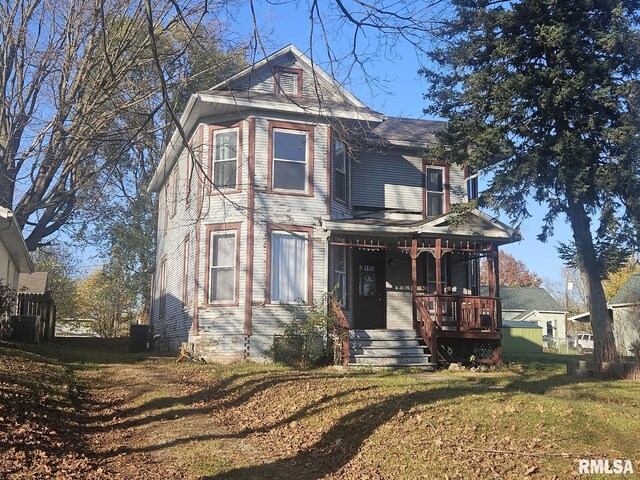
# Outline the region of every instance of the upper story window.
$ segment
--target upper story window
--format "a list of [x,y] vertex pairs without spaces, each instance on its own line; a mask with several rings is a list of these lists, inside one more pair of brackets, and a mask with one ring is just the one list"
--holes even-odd
[[305,194],[310,194],[312,190],[313,152],[313,127],[311,126],[275,122],[271,122],[269,130],[270,134],[270,154],[271,158],[268,183],[271,189],[284,193]]
[[213,132],[213,181],[215,187],[222,188],[236,188],[237,184],[238,150],[238,128],[218,130]]
[[425,183],[426,187],[426,216],[435,216],[443,214],[445,206],[444,183],[444,167],[432,166],[427,166]]
[[348,194],[348,175],[347,171],[348,165],[348,161],[345,144],[340,141],[334,141],[332,151],[333,181],[333,195],[335,199],[347,204]]
[[470,175],[467,179],[467,185],[466,183],[468,201],[470,201],[478,198],[478,178],[477,174],[472,174],[474,173],[469,169],[469,175]]
[[171,196],[171,217],[175,216],[177,210],[178,198],[179,184],[178,167],[177,164],[172,175],[172,179],[171,181],[172,185]]
[[275,94],[279,95],[298,96],[302,96],[302,70],[298,69],[281,67],[276,70],[274,76],[275,90]]

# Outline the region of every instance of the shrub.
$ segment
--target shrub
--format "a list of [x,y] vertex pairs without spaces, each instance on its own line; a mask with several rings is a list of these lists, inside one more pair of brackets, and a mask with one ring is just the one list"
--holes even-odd
[[332,297],[332,291],[323,295],[321,299],[310,304],[303,303],[293,304],[281,302],[281,307],[291,314],[292,320],[285,325],[283,335],[275,337],[271,350],[275,361],[279,361],[287,364],[299,366],[318,366],[331,364],[334,360],[334,342],[339,341],[346,332],[342,332],[335,317],[328,308]]

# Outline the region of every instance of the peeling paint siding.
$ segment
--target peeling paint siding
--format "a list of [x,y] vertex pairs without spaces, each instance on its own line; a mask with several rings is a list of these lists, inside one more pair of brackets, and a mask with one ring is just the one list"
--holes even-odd
[[[423,175],[421,158],[404,155],[364,154],[352,163],[352,204],[359,206],[401,210],[409,212],[421,212],[423,197]],[[456,165],[451,165],[449,174],[450,196],[451,204],[467,202],[466,183],[464,179],[463,167]]]
[[458,165],[452,164],[449,171],[450,179],[450,200],[452,204],[459,203],[467,203],[467,194],[466,183],[464,175],[464,167]]
[[[186,204],[187,188],[187,166],[188,152],[184,149],[174,169],[177,173],[177,204],[176,213],[172,218],[171,213],[172,194],[170,185],[169,196],[165,200],[164,187],[160,192],[159,204],[156,276],[152,317],[152,325],[155,333],[163,333],[169,341],[172,348],[176,349],[182,341],[186,341],[192,322],[192,303],[193,294],[195,254],[195,226],[197,219],[196,209],[192,205],[196,203],[194,189],[191,199],[191,205],[187,208]],[[161,262],[166,257],[166,285],[165,316],[160,318],[159,313],[160,299],[160,280]],[[189,266],[187,285],[187,304],[183,305],[184,242],[187,235],[189,236]],[[199,130],[196,130],[190,141],[194,145],[200,145]],[[169,213],[165,227],[165,211],[168,207]],[[167,177],[169,182],[173,182],[173,174]]]
[[422,162],[420,158],[401,155],[386,155],[370,153],[360,156],[352,165],[353,205],[401,210],[415,212],[422,212]]

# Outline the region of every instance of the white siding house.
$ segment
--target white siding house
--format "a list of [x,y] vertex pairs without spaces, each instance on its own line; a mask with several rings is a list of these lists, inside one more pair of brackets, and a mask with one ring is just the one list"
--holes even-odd
[[5,208],[0,206],[0,282],[14,289],[18,288],[19,277],[20,273],[29,273],[33,272],[33,264],[29,254],[20,230],[11,211]]
[[[516,231],[475,209],[465,219],[453,221],[452,204],[466,202],[473,196],[475,177],[463,166],[431,161],[426,153],[444,122],[386,117],[369,109],[293,46],[288,46],[209,90],[192,94],[180,121],[189,138],[189,148],[175,132],[149,187],[160,196],[152,326],[155,332],[162,332],[177,347],[180,342],[192,341],[198,354],[211,359],[268,361],[274,334],[282,333],[284,323],[292,320],[280,302],[312,302],[336,286],[343,313],[354,330],[411,331],[425,342],[434,340],[426,325],[428,315],[443,323],[442,328],[470,340],[479,340],[493,352],[499,348],[499,310],[495,284],[488,298],[479,297],[478,274],[479,257],[496,258],[498,246],[517,239]],[[490,262],[495,280],[498,262]],[[438,349],[438,343],[428,343],[432,351]]]

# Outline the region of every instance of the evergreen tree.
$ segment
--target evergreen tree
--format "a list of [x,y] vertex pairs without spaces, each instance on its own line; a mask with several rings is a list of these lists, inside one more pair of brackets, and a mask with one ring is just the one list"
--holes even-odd
[[545,242],[552,234],[555,219],[566,220],[572,229],[573,242],[559,246],[562,259],[583,271],[587,289],[597,360],[608,361],[615,359],[615,346],[601,280],[614,271],[638,245],[640,174],[640,83],[640,63],[639,0],[522,0],[489,2],[485,0],[454,0],[453,16],[440,31],[441,46],[429,53],[433,64],[422,72],[433,84],[426,96],[431,102],[428,111],[449,118],[449,127],[436,154],[480,168],[491,167],[493,175],[487,190],[479,199],[480,204],[502,210],[518,223],[529,216],[528,202],[533,200],[548,207],[539,239]]

